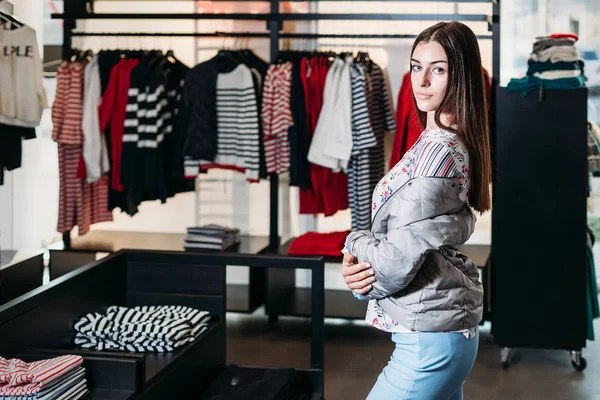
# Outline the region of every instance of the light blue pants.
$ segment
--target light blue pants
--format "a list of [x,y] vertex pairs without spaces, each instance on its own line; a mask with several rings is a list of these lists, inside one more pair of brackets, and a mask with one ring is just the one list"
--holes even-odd
[[388,363],[379,376],[377,381],[369,394],[366,400],[463,400],[463,384],[474,364],[478,349],[479,335],[468,339],[462,333],[423,332],[421,333],[392,333],[392,340],[396,343],[396,347]]

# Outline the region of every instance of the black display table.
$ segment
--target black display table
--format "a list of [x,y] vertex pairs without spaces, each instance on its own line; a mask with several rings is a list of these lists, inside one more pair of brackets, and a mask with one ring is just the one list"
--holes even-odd
[[[227,253],[203,254],[176,252],[122,250],[71,272],[0,307],[0,357],[18,357],[28,361],[43,359],[65,354],[79,354],[84,358],[92,391],[91,398],[103,400],[187,398],[197,398],[225,368],[226,340],[226,300],[225,265],[243,265],[266,269],[309,269],[312,276],[313,296],[311,306],[311,368],[297,370],[308,378],[313,388],[313,399],[323,399],[324,309],[323,296],[324,262],[322,258],[295,258]],[[108,306],[167,305],[188,306],[211,312],[212,318],[209,329],[194,342],[171,353],[145,354],[81,350],[72,344],[74,333],[73,325],[82,316],[91,312],[104,312]]]

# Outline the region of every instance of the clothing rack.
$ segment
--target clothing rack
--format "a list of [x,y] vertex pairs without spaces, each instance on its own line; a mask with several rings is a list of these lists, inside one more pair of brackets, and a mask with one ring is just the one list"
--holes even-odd
[[[321,21],[325,20],[366,21],[450,21],[481,22],[486,23],[490,35],[478,35],[479,39],[492,40],[492,115],[496,114],[496,105],[495,98],[499,81],[500,63],[500,5],[498,0],[435,0],[442,2],[480,4],[492,4],[492,15],[476,14],[391,14],[373,13],[361,14],[341,13],[337,14],[325,13],[280,13],[280,0],[261,0],[270,4],[269,13],[204,14],[200,13],[178,14],[111,14],[93,13],[93,1],[64,0],[64,14],[53,14],[51,18],[64,20],[63,29],[64,37],[63,54],[70,54],[72,47],[72,38],[79,36],[107,36],[203,37],[262,38],[269,39],[270,59],[275,60],[281,48],[280,39],[294,38],[303,39],[338,38],[361,39],[411,39],[417,36],[413,34],[395,34],[289,33],[281,32],[283,21]],[[76,20],[111,19],[126,20],[131,19],[164,20],[168,19],[191,20],[243,20],[266,21],[266,32],[205,32],[187,33],[117,32],[85,32],[76,30]],[[291,269],[282,271],[268,270],[266,309],[270,321],[276,321],[279,315],[305,315],[306,309],[304,302],[307,289],[295,288],[295,272]],[[269,245],[263,252],[279,256],[287,254],[285,247],[281,245],[278,229],[279,195],[279,176],[272,173],[269,177],[270,183],[270,200]],[[329,317],[357,318],[356,308],[362,304],[338,290],[325,290],[325,315]],[[70,235],[64,234],[63,241],[65,250],[70,249]],[[295,2],[316,2],[319,0],[291,0]],[[390,2],[404,2],[408,0],[383,0]],[[432,0],[410,0],[423,2]],[[495,124],[491,121],[492,131]],[[364,316],[363,308],[360,317]],[[243,2],[251,0],[235,0]]]
[[[51,19],[64,19],[63,30],[64,37],[63,55],[70,54],[72,47],[72,38],[78,36],[151,36],[182,37],[186,36],[201,37],[223,37],[270,38],[270,59],[275,59],[280,49],[279,38],[303,38],[307,39],[334,38],[406,39],[417,37],[413,35],[353,34],[287,33],[280,32],[282,21],[354,20],[407,21],[431,21],[446,20],[487,22],[491,35],[479,38],[491,39],[493,43],[493,65],[492,74],[494,82],[492,86],[494,95],[499,76],[500,32],[499,24],[500,8],[498,0],[453,0],[454,3],[493,3],[493,15],[471,14],[384,14],[379,13],[367,14],[330,14],[310,13],[304,14],[280,13],[280,0],[267,0],[270,4],[270,13],[249,13],[215,14],[192,13],[184,14],[179,13],[169,14],[93,13],[93,0],[86,3],[75,0],[64,0],[64,14],[52,14]],[[76,21],[87,19],[150,19],[154,20],[165,19],[208,20],[263,20],[267,22],[267,32],[216,32],[194,33],[168,33],[86,32],[76,31]],[[269,245],[271,249],[279,248],[278,221],[278,189],[279,183],[277,174],[270,174],[270,224]],[[70,247],[70,234],[65,234],[62,239],[66,250]],[[406,0],[386,0],[402,2]]]

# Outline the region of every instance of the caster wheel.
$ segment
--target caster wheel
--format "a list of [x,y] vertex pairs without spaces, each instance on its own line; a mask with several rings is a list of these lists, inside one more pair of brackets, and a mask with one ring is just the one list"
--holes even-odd
[[581,357],[580,360],[580,362],[578,364],[576,361],[572,360],[572,365],[575,370],[579,372],[582,372],[587,366],[587,362],[585,358]]
[[501,351],[501,365],[503,370],[504,370],[508,369],[510,361],[511,349],[507,347],[504,347]]

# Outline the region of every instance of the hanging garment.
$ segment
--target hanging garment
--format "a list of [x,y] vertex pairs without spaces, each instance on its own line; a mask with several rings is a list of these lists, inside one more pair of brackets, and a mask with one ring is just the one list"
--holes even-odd
[[102,351],[107,350],[114,350],[136,352],[169,352],[194,341],[208,328],[208,322],[211,318],[207,311],[200,311],[186,306],[138,306],[130,308],[115,306],[110,306],[104,315],[97,313],[89,313],[74,324],[76,333],[74,343],[82,348]]
[[59,193],[59,207],[57,231],[61,233],[68,233],[78,224],[80,234],[86,234],[91,223],[91,218],[88,208],[83,206],[89,201],[88,193],[84,190],[84,186],[81,179],[76,176],[77,170],[81,155],[82,157],[81,145],[73,144],[66,144],[58,142],[59,171],[60,184]]
[[159,64],[153,64],[148,57],[142,57],[139,63],[131,73],[131,79],[126,107],[125,128],[121,158],[121,165],[120,180],[125,190],[128,213],[132,215],[137,212],[139,206],[143,200],[159,200],[164,203],[167,197],[164,163],[164,151],[163,144],[165,133],[164,115],[166,110],[167,98],[165,90],[165,83],[164,72]]
[[15,130],[14,128],[24,128],[8,125],[0,124],[0,187],[4,182],[4,171],[11,171],[21,167],[22,157],[22,137],[20,132]]
[[259,176],[259,118],[252,74],[249,68],[240,63],[232,72],[218,74],[217,81],[217,122],[218,127],[217,144],[217,154],[213,162],[206,160],[200,160],[202,169],[219,168],[231,169],[244,172],[248,181],[257,183]]
[[288,130],[288,135],[290,143],[290,186],[297,186],[302,189],[311,189],[310,178],[309,163],[307,159],[308,149],[308,140],[307,113],[305,101],[305,87],[303,82],[306,80],[305,59],[294,61],[292,72],[291,97],[290,103],[291,107],[293,123]]
[[317,123],[308,153],[308,160],[312,163],[328,168],[335,172],[344,171],[346,173],[352,150],[352,121],[351,117],[352,109],[352,93],[350,71],[353,60],[351,56],[343,60],[339,58],[335,59],[327,74],[323,99],[323,109]]
[[98,112],[102,97],[101,94],[101,87],[98,61],[98,57],[94,57],[91,62],[86,65],[84,75],[83,104],[82,126],[83,138],[83,158],[85,162],[86,180],[89,184],[97,181],[104,175],[110,171],[110,167],[108,150],[104,133],[100,129],[100,124]]
[[588,172],[592,173],[600,171],[600,142],[596,138],[593,132],[592,124],[588,124],[588,149],[587,153],[588,163]]
[[288,171],[290,166],[290,145],[288,135],[288,128],[293,125],[293,120],[290,102],[291,92],[292,70],[293,65],[290,61],[280,65],[276,64],[270,65],[265,80],[263,92],[262,124],[264,135],[264,142],[266,165],[267,173],[283,173]]
[[[348,200],[348,176],[341,172],[334,172],[328,168],[311,163],[309,167],[312,190],[300,190],[300,214],[317,214],[322,213],[326,216],[330,216],[349,207]],[[307,63],[306,92],[306,109],[308,114],[309,128],[309,148],[313,138],[313,134],[321,114],[323,102],[323,95],[329,68],[327,64],[327,57],[313,57]]]
[[369,229],[371,220],[371,194],[369,182],[369,165],[364,155],[368,155],[368,149],[377,144],[369,118],[366,99],[366,83],[364,67],[355,63],[351,68],[352,88],[352,138],[353,142],[352,155],[348,170],[348,196],[351,213],[353,230]]
[[48,107],[46,92],[43,86],[42,64],[39,53],[36,31],[25,25],[15,30],[0,29],[0,123],[8,125],[27,127],[34,127],[39,126],[43,110]]
[[176,63],[165,65],[166,81],[167,105],[163,115],[165,127],[164,146],[164,166],[166,182],[167,196],[171,197],[178,193],[188,192],[194,190],[194,182],[184,178],[184,170],[183,145],[185,138],[185,127],[187,123],[186,118],[183,114],[185,110],[183,106],[183,92],[186,78],[190,68],[181,62],[177,60]]
[[91,224],[101,222],[112,221],[112,214],[107,207],[108,191],[108,182],[106,178],[88,185],[77,173],[83,154],[83,133],[82,128],[83,106],[83,87],[85,64],[78,62],[69,63],[65,62],[59,68],[57,79],[57,86],[56,99],[52,109],[53,133],[52,138],[58,145],[60,187],[59,192],[59,207],[57,227],[57,231],[61,233],[68,233],[77,225],[79,229],[79,235],[87,233]]
[[110,150],[111,166],[111,190],[122,192],[123,188],[120,177],[123,140],[125,132],[126,109],[128,100],[128,93],[131,81],[131,71],[139,64],[139,60],[135,59],[124,59],[117,64],[111,71],[109,82],[101,101],[99,112],[101,130],[103,131],[110,125],[110,142],[111,146]]
[[202,160],[214,162],[217,155],[217,133],[218,129],[216,100],[217,96],[217,82],[218,74],[231,72],[237,67],[239,63],[226,55],[218,55],[192,68],[187,76],[184,91],[184,99],[188,106],[189,115],[184,150],[184,155],[194,160]]
[[376,145],[370,148],[366,154],[360,154],[356,156],[358,165],[368,164],[369,183],[368,186],[371,193],[384,174],[385,163],[384,142],[384,137],[386,132],[394,132],[396,128],[392,104],[390,100],[386,76],[381,68],[375,63],[369,62],[364,64],[366,75],[366,96],[370,122],[377,141]]

